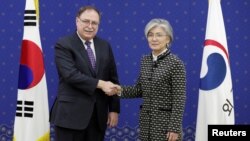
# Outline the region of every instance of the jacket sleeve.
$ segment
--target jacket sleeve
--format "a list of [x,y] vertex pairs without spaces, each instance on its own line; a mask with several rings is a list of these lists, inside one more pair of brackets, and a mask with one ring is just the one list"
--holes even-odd
[[[115,63],[115,59],[110,45],[109,46],[109,50],[110,66],[110,81],[115,84],[118,84],[119,86],[119,81],[117,72],[117,68]],[[111,112],[115,112],[120,113],[120,98],[116,95],[109,97],[109,111]]]
[[181,131],[180,127],[182,126],[182,122],[184,110],[185,105],[186,93],[186,74],[184,65],[181,60],[178,60],[174,65],[172,72],[172,89],[173,99],[172,112],[169,124],[168,131],[177,132],[181,132]]
[[96,88],[98,81],[98,80],[92,77],[86,75],[81,72],[77,67],[74,59],[77,53],[77,51],[72,49],[72,46],[69,40],[70,39],[62,39],[56,43],[55,48],[55,61],[57,68],[59,76],[59,81],[63,81],[65,83],[69,84],[70,86],[75,88],[83,92],[84,93],[91,95],[93,94]]
[[[127,99],[134,98],[141,98],[142,96],[141,80],[141,78],[142,68],[141,69],[140,67],[139,77],[137,79],[136,83],[134,85],[128,86],[124,86],[122,87],[123,91],[122,90],[121,98],[129,98]],[[141,67],[143,66],[143,63],[144,57],[142,57],[141,62]]]

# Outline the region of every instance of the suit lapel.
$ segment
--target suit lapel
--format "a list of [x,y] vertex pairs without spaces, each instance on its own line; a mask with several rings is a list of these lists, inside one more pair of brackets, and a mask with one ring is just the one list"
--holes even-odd
[[97,75],[98,73],[99,68],[100,64],[101,52],[101,45],[96,38],[96,36],[93,41],[94,41],[95,52],[96,56],[96,68],[95,71]]
[[87,52],[81,40],[78,36],[77,34],[74,35],[76,40],[75,42],[72,42],[76,44],[73,46],[77,47],[80,53],[83,58],[84,62],[87,64],[88,68],[94,77],[96,74],[94,69],[93,69],[91,64],[89,60]]

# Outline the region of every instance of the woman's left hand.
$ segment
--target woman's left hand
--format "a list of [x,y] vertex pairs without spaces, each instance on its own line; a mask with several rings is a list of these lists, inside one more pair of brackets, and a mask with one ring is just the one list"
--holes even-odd
[[174,132],[168,132],[166,136],[167,140],[168,141],[177,141],[178,139],[179,134]]

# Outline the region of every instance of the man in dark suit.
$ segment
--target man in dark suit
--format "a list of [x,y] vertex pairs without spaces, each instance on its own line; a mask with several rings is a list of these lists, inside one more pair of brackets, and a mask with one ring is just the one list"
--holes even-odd
[[79,9],[76,19],[76,23],[77,31],[73,35],[62,38],[55,44],[55,60],[59,77],[58,95],[51,110],[51,115],[50,119],[51,123],[55,125],[55,132],[57,141],[103,141],[107,125],[111,127],[116,126],[118,122],[118,114],[120,111],[120,102],[118,96],[110,96],[118,92],[119,89],[117,72],[114,58],[110,44],[108,42],[96,37],[96,35],[100,21],[100,12],[95,7],[87,6]]

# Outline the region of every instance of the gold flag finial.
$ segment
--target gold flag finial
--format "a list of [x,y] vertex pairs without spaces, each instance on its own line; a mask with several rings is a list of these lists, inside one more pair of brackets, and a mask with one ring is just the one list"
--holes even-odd
[[39,15],[39,0],[34,0],[36,12],[37,18],[39,23],[40,16]]

